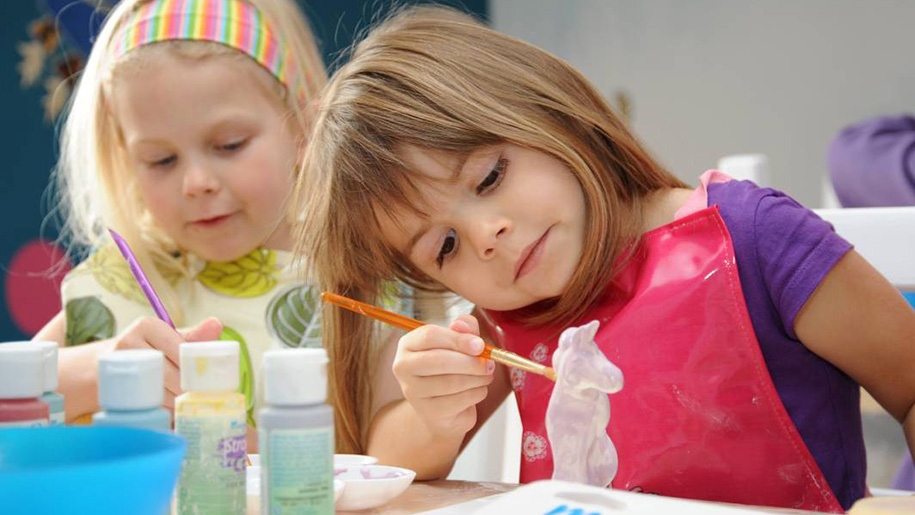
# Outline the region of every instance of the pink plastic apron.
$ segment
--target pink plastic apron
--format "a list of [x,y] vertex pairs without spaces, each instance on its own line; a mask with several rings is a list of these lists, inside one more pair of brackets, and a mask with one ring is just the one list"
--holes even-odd
[[[624,390],[610,396],[611,416],[608,432],[618,452],[619,468],[611,487],[677,497],[842,513],[842,509],[786,411],[769,376],[744,301],[730,235],[716,207],[707,208],[706,184],[728,179],[714,171],[702,176],[703,186],[697,190],[674,222],[645,234],[634,257],[611,284],[603,300],[572,326],[600,320],[596,341],[600,349],[624,372]],[[545,414],[553,383],[540,376],[512,369],[510,378],[518,401],[523,426],[520,480],[524,483],[552,477],[552,458],[545,426]],[[543,363],[549,363],[557,344],[557,328],[528,329],[505,312],[486,312],[505,348]]]

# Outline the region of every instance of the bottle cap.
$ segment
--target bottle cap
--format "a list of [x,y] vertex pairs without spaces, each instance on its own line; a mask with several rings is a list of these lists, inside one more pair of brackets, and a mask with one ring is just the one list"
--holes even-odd
[[179,348],[180,363],[181,389],[187,392],[221,392],[237,390],[239,385],[239,343],[235,341],[212,341],[206,342],[183,343]]
[[163,402],[164,378],[164,356],[161,351],[150,349],[144,350],[125,350],[112,352],[99,357],[98,380],[98,392],[99,406],[106,410],[145,410],[160,407]]
[[59,348],[57,343],[53,341],[35,341],[31,343],[40,347],[44,353],[44,393],[57,391],[58,386],[58,352]]
[[10,343],[0,343],[0,399],[27,399],[40,397],[44,392],[44,352],[40,347],[29,342],[12,342]]
[[325,349],[287,349],[266,351],[263,356],[264,390],[264,399],[267,404],[281,406],[290,406],[323,403],[327,395],[327,369],[328,359]]

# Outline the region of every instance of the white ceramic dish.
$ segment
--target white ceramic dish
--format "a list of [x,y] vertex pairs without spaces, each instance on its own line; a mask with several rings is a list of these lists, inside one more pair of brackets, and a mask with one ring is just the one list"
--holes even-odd
[[336,471],[335,479],[346,483],[343,492],[335,506],[337,510],[360,510],[374,508],[385,504],[404,492],[412,482],[415,477],[415,472],[409,469],[379,465],[359,465],[344,468]]
[[334,479],[334,500],[336,504],[344,490],[345,484],[342,480]]
[[334,454],[334,466],[335,470],[358,465],[372,465],[377,464],[378,459],[372,456],[352,454]]

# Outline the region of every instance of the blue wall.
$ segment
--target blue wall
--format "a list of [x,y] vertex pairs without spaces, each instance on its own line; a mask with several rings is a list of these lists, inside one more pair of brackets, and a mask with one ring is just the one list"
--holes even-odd
[[[56,160],[57,144],[54,124],[46,120],[42,100],[46,92],[42,82],[24,89],[20,84],[18,43],[30,40],[29,25],[47,13],[56,17],[65,37],[61,44],[64,51],[80,55],[93,25],[88,18],[86,5],[77,0],[7,0],[0,3],[0,18],[4,26],[0,34],[0,98],[4,99],[2,139],[3,169],[0,174],[0,293],[0,341],[27,338],[59,305],[54,297],[55,283],[52,278],[34,272],[45,270],[50,257],[39,248],[31,247],[31,253],[19,254],[18,267],[14,271],[10,264],[25,245],[41,237],[52,242],[58,235],[52,222],[40,233],[43,221],[48,213],[49,204],[44,198],[51,170]],[[386,10],[391,2],[350,0],[301,2],[310,20],[328,63],[352,42],[353,36],[369,22],[377,12]],[[487,17],[486,0],[467,0],[463,2],[444,2]],[[10,307],[11,295],[15,296],[15,306]],[[57,47],[55,58],[63,52]],[[41,321],[32,315],[41,313]]]

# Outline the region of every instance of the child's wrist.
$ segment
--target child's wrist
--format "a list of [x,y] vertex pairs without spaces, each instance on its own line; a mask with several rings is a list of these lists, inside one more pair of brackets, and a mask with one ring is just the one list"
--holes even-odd
[[91,414],[97,411],[98,357],[114,348],[112,342],[105,340],[62,349],[60,356],[60,391],[65,396],[66,419],[69,422]]

